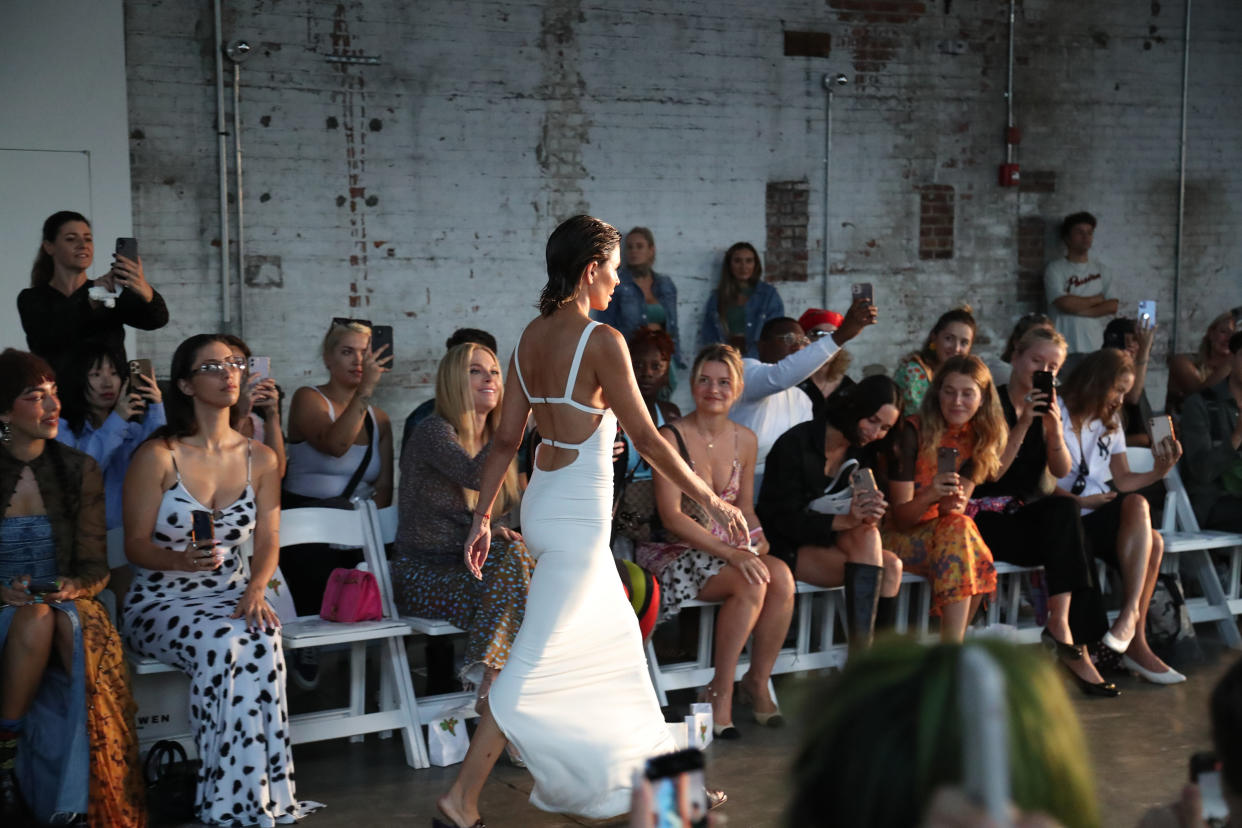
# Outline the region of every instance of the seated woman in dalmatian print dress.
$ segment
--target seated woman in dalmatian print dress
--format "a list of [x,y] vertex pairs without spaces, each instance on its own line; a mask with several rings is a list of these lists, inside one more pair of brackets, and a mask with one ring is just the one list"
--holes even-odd
[[[241,373],[227,343],[216,335],[199,335],[182,342],[172,360],[173,387],[165,400],[169,424],[136,452],[125,480],[124,507],[127,555],[137,573],[124,604],[121,627],[127,645],[137,652],[175,666],[190,675],[190,719],[202,763],[197,788],[198,819],[214,825],[272,825],[292,822],[320,805],[296,800],[285,689],[286,671],[277,615],[265,599],[265,587],[277,565],[280,481],[275,453],[229,428],[229,409],[237,400]],[[194,511],[212,513],[215,547],[198,548],[190,539]],[[254,550],[249,578],[239,547],[253,536]]]

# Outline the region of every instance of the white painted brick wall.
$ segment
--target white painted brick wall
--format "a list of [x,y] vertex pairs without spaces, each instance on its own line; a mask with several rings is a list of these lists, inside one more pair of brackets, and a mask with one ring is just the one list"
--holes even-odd
[[[851,281],[873,280],[886,324],[853,344],[858,364],[895,362],[947,307],[969,299],[982,320],[983,351],[997,350],[1021,307],[1015,291],[1017,217],[1090,209],[1101,218],[1096,248],[1124,278],[1122,306],[1152,296],[1171,309],[1180,99],[1182,6],[1165,1],[1159,14],[1127,0],[1079,3],[1027,0],[1019,4],[1015,101],[1023,169],[1056,171],[1056,193],[1019,193],[996,187],[996,167],[1004,158],[1006,4],[980,0],[927,4],[924,15],[899,23],[847,19],[828,3],[661,0],[494,2],[374,0],[345,3],[250,0],[226,3],[226,32],[259,47],[242,69],[248,255],[280,258],[283,287],[246,288],[246,337],[289,388],[321,377],[317,344],[330,316],[352,313],[395,325],[400,366],[380,390],[381,403],[398,419],[426,395],[445,337],[459,325],[488,328],[511,350],[543,283],[543,244],[559,219],[584,208],[623,229],[642,223],[656,232],[659,269],[677,279],[688,350],[725,248],[737,239],[764,244],[766,181],[806,179],[811,187],[809,283],[779,285],[791,316],[820,301],[822,269],[823,72],[844,72],[855,81],[835,98],[829,284],[832,306],[844,308]],[[150,277],[167,297],[175,321],[161,332],[139,335],[139,349],[165,363],[178,340],[220,326],[211,22],[206,4],[128,2],[126,8],[135,222]],[[1237,226],[1242,119],[1236,94],[1242,59],[1242,6],[1196,7],[1192,52],[1182,348],[1190,347],[1216,310],[1242,303]],[[956,190],[955,258],[918,260],[918,185],[951,184]],[[834,39],[831,58],[784,57],[784,29],[829,31]],[[322,60],[332,49],[381,56],[380,66],[335,67]],[[938,42],[964,40],[962,54],[941,54]]]

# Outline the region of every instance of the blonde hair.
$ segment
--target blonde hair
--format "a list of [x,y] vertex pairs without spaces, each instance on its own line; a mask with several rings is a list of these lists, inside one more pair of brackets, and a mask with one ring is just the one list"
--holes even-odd
[[1068,348],[1066,338],[1051,326],[1037,325],[1028,330],[1018,338],[1014,346],[1013,352],[1015,356],[1024,353],[1033,346],[1044,343],[1051,343],[1059,347],[1063,354],[1067,353]]
[[982,360],[972,354],[948,359],[935,376],[921,404],[919,416],[921,422],[919,452],[934,468],[936,451],[948,426],[944,418],[939,399],[939,394],[947,377],[954,374],[966,375],[980,388],[981,404],[971,420],[974,430],[974,443],[971,450],[973,465],[972,481],[981,483],[995,476],[1000,468],[1000,456],[1008,440],[1009,431],[990,371]]
[[1126,376],[1135,377],[1135,368],[1132,358],[1127,352],[1111,348],[1106,348],[1089,354],[1081,360],[1070,374],[1059,393],[1070,413],[1077,416],[1085,416],[1087,420],[1098,419],[1109,429],[1119,428],[1122,424],[1119,417],[1121,409],[1110,410],[1109,403],[1113,390],[1121,379]]
[[724,344],[713,344],[702,349],[696,357],[693,364],[690,377],[692,386],[698,379],[702,366],[708,362],[718,362],[724,364],[729,372],[731,380],[735,387],[735,400],[740,399],[744,386],[742,358],[737,349],[730,345]]
[[1193,364],[1201,380],[1206,380],[1210,373],[1207,363],[1212,353],[1211,336],[1212,332],[1218,327],[1233,319],[1232,311],[1228,311],[1217,316],[1208,327],[1203,337],[1193,360]]
[[[483,352],[493,360],[499,369],[499,362],[493,352],[486,346],[473,342],[460,344],[448,350],[438,366],[435,389],[435,413],[453,426],[457,439],[464,451],[472,457],[476,456],[493,437],[499,424],[503,399],[503,376],[497,386],[497,403],[488,413],[481,433],[476,433],[474,426],[474,406],[469,374],[470,364],[475,352]],[[493,507],[494,513],[498,515],[508,513],[518,501],[517,465],[515,460],[510,463]],[[479,494],[477,490],[463,487],[463,496],[469,509],[476,509]]]
[[324,336],[321,347],[322,358],[326,360],[333,350],[337,347],[344,336],[351,333],[364,335],[369,337],[373,334],[371,328],[358,322],[350,321],[348,322],[333,322]]

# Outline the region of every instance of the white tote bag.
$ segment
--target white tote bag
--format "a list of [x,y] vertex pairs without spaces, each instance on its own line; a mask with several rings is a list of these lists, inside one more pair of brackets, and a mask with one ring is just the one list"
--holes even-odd
[[469,745],[469,739],[466,727],[466,717],[456,711],[441,718],[433,720],[428,724],[428,740],[429,758],[432,765],[443,767],[459,763],[465,758]]

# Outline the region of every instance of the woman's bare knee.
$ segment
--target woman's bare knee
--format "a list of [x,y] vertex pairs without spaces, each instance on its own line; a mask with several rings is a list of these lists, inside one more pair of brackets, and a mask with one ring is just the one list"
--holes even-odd
[[1150,509],[1146,498],[1139,494],[1134,493],[1124,497],[1122,504],[1122,521],[1134,525],[1143,525],[1150,527],[1151,523],[1150,516]]
[[30,649],[50,647],[55,632],[56,614],[52,608],[44,604],[31,604],[18,609],[13,621],[11,629],[20,645]]
[[882,565],[882,551],[879,530],[871,524],[862,524],[843,533],[839,536],[838,545],[846,555],[849,562],[876,565]]

